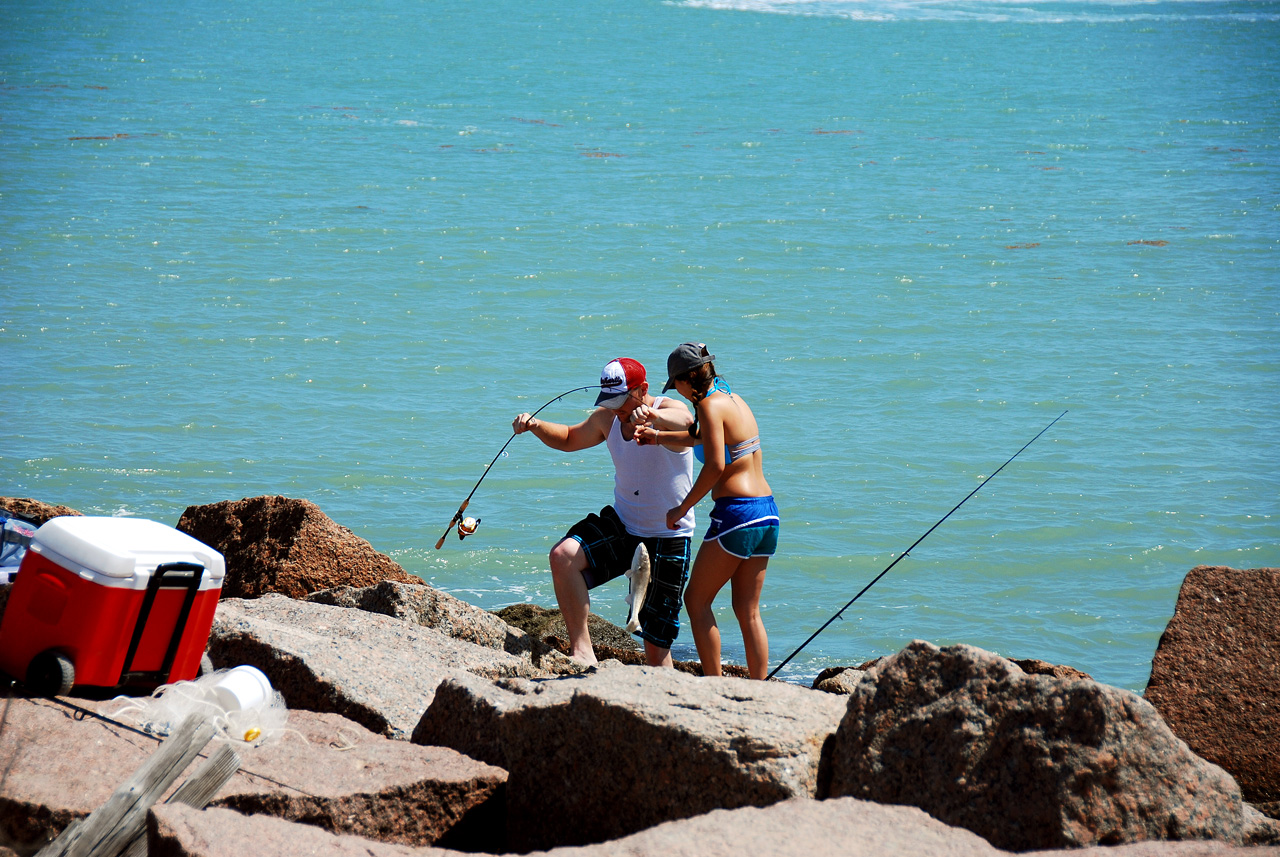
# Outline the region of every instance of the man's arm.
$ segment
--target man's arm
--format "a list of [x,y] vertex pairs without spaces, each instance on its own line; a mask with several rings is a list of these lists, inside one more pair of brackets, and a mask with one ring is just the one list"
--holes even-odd
[[602,408],[598,408],[585,420],[572,426],[542,420],[525,413],[518,415],[512,423],[513,434],[531,433],[549,447],[564,452],[571,452],[591,447],[605,441],[608,423],[613,417],[612,413]]
[[[660,407],[656,408],[645,406],[637,409],[633,416],[633,422],[650,424],[658,430],[679,431],[686,431],[693,424],[694,418],[684,403],[674,398],[666,398],[661,402]],[[639,414],[643,410],[645,414]]]

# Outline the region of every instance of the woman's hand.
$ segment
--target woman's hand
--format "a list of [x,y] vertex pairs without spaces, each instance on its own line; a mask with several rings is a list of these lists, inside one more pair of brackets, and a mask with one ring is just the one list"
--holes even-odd
[[646,423],[637,426],[632,437],[639,446],[658,444],[659,432],[651,423]]
[[688,512],[681,506],[677,506],[667,511],[666,516],[666,522],[669,529],[678,530],[680,521]]

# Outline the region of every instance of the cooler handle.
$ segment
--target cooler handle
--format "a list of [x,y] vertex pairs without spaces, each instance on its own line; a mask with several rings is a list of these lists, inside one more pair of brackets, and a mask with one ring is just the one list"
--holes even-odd
[[[139,612],[121,676],[121,683],[131,680],[147,680],[165,683],[172,668],[197,593],[206,568],[198,563],[184,562],[173,562],[157,566],[150,579]],[[166,582],[173,588],[186,587],[186,593],[160,670],[156,672],[132,672],[131,668],[145,630],[146,622],[159,590]]]

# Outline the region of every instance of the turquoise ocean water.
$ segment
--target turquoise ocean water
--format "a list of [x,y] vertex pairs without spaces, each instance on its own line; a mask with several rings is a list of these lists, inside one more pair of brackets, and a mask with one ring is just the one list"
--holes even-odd
[[[569,523],[610,500],[612,474],[603,448],[565,456],[518,437],[486,477],[467,512],[483,519],[474,538],[433,543],[510,433],[511,418],[595,377],[609,357],[634,355],[660,376],[667,352],[681,340],[705,340],[761,421],[766,470],[785,519],[763,604],[776,664],[1056,415],[1069,413],[932,534],[785,668],[792,681],[897,650],[914,637],[1074,665],[1104,681],[1140,691],[1184,574],[1194,565],[1280,566],[1280,2],[620,0],[140,3],[0,1],[0,398],[0,493],[175,523],[186,506],[268,493],[307,498],[416,574],[487,609],[524,601],[555,605],[544,556]],[[585,416],[592,396],[577,392],[542,413],[561,422]],[[626,617],[620,585],[596,591],[595,611],[617,622]],[[742,661],[727,591],[721,597],[727,659]],[[675,655],[696,656],[686,627]]]

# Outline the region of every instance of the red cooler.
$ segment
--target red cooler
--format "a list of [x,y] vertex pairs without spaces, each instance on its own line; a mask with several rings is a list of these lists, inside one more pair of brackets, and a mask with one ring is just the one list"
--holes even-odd
[[16,575],[0,627],[0,670],[24,682],[30,690],[41,693],[67,693],[72,685],[112,688],[130,685],[154,686],[197,677],[224,578],[224,558],[218,551],[165,524],[138,518],[66,516],[53,518],[37,530]]

